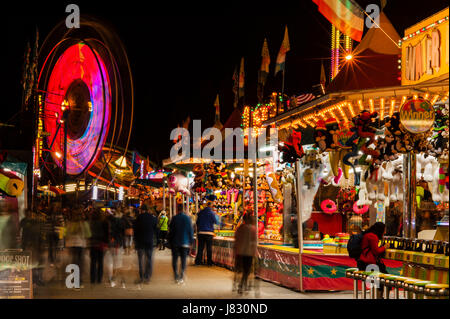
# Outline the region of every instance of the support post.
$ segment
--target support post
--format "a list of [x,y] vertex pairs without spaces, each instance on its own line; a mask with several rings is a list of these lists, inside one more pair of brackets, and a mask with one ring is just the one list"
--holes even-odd
[[412,152],[402,155],[404,156],[403,169],[403,237],[408,238],[416,238],[416,155]]
[[171,219],[172,217],[172,213],[173,215],[172,210],[173,210],[172,207],[172,196],[169,192],[169,215]]
[[166,208],[166,190],[165,186],[166,182],[165,178],[163,178],[163,209],[165,212]]
[[253,166],[253,178],[254,176],[253,182],[254,180],[253,187],[253,192],[254,206],[254,210],[256,231],[256,242],[258,246],[258,199],[257,176],[257,167],[256,154]]
[[199,194],[195,193],[195,207],[196,215],[199,211],[198,200],[198,195]]
[[300,199],[301,190],[302,190],[301,174],[300,167],[300,160],[298,159],[296,163],[296,169],[297,191],[297,222],[298,232],[299,254],[299,272],[300,286],[299,284],[300,291],[303,291],[303,287],[302,264],[303,242],[302,211],[302,203]]

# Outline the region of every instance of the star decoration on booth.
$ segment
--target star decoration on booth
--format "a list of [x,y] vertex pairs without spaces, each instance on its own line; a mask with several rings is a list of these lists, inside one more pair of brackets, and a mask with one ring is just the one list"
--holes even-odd
[[314,269],[313,268],[309,268],[308,270],[308,274],[312,275],[314,273]]
[[337,273],[337,271],[334,267],[331,271],[332,276],[333,275],[336,275]]

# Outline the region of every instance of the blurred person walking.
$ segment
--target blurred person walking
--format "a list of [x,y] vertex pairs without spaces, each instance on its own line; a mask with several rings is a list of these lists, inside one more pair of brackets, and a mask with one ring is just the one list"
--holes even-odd
[[123,250],[125,234],[125,226],[123,218],[122,220],[121,210],[117,208],[117,210],[109,212],[108,220],[110,229],[110,233],[109,252],[110,262],[108,265],[108,276],[111,287],[115,287],[117,278],[120,277],[122,287],[125,287],[125,279],[122,272],[123,264]]
[[69,221],[67,222],[66,233],[66,246],[69,250],[71,255],[73,264],[78,265],[80,272],[80,288],[83,288],[82,283],[83,283],[84,257],[85,249],[87,245],[87,241],[91,236],[91,232],[89,224],[84,218],[83,210],[75,210],[70,213]]
[[62,249],[63,245],[63,236],[65,224],[65,220],[59,207],[54,203],[52,207],[47,210],[47,214],[46,221],[44,225],[44,229],[46,233],[47,242],[48,248],[48,262],[50,263],[50,267],[53,267],[57,260],[57,253],[58,249]]
[[238,285],[238,293],[242,294],[244,290],[248,290],[248,278],[250,274],[251,268],[257,249],[255,218],[247,213],[244,217],[244,223],[238,227],[235,233],[234,253],[235,255],[235,268],[236,268],[234,285],[236,285],[238,280],[238,274],[241,274],[241,279]]
[[214,225],[219,223],[218,217],[215,213],[212,208],[217,197],[213,195],[209,195],[207,198],[207,206],[203,209],[197,214],[197,219],[196,223],[197,227],[197,231],[198,249],[195,261],[196,265],[203,265],[203,253],[206,245],[207,259],[207,265],[212,267],[212,240],[215,235],[214,230]]
[[134,235],[135,245],[137,252],[138,257],[139,273],[139,279],[135,282],[138,284],[149,283],[152,273],[152,255],[154,244],[154,237],[157,230],[156,227],[157,221],[155,216],[149,213],[147,206],[144,204],[142,206],[140,214],[136,217],[134,228]]
[[125,255],[129,256],[132,247],[133,235],[133,228],[134,220],[131,214],[129,209],[122,217],[123,222],[125,230],[124,231],[124,243]]
[[158,219],[158,227],[159,233],[158,231],[159,239],[159,250],[164,250],[165,248],[165,242],[168,230],[168,222],[169,220],[167,216],[166,217],[166,213],[163,209],[163,212],[162,210]]
[[[192,223],[190,217],[183,212],[183,205],[179,204],[177,208],[177,215],[172,218],[169,228],[168,239],[172,252],[172,265],[174,273],[175,282],[178,284],[183,284],[185,280],[186,259],[194,240]],[[180,258],[181,269],[178,272],[178,258]]]
[[34,283],[39,286],[44,286],[43,277],[43,269],[44,259],[43,255],[44,251],[44,241],[42,227],[43,229],[43,224],[38,217],[31,209],[27,209],[25,213],[25,217],[20,221],[20,225],[22,242],[22,249],[25,251],[31,251],[32,269],[32,278]]
[[100,209],[97,208],[93,210],[92,217],[90,223],[91,234],[90,243],[90,274],[91,284],[98,284],[102,283],[104,254],[108,246],[109,240],[109,227],[108,223],[105,218]]

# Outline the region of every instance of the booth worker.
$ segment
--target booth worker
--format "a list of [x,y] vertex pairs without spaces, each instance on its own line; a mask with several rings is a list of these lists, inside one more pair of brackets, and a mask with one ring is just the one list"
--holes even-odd
[[207,265],[212,267],[212,242],[214,235],[214,224],[219,224],[218,216],[216,214],[212,209],[216,196],[212,195],[206,196],[207,202],[207,206],[202,210],[198,214],[196,223],[197,227],[197,231],[198,249],[195,261],[195,265],[199,265],[203,264],[203,252],[206,244],[207,258]]

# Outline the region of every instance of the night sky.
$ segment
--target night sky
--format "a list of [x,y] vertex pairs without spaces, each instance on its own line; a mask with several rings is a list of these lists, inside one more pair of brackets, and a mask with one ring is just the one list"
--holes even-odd
[[[42,1],[28,4],[22,2],[3,12],[3,25],[2,62],[8,72],[4,76],[7,90],[3,90],[1,120],[5,122],[20,110],[21,96],[20,80],[22,72],[23,56],[27,40],[34,41],[34,31],[37,24],[42,40],[55,25],[66,18],[65,7],[70,3],[79,4],[81,12],[95,16],[108,23],[120,37],[126,48],[132,69],[135,92],[135,115],[130,148],[150,157],[152,161],[159,162],[168,157],[172,143],[169,139],[170,131],[190,115],[191,119],[201,119],[204,129],[214,123],[214,102],[216,94],[220,93],[221,119],[223,124],[233,110],[232,77],[234,69],[244,55],[246,76],[245,102],[256,103],[256,90],[257,74],[261,61],[260,53],[264,38],[267,36],[271,58],[270,75],[264,92],[268,93],[281,88],[281,77],[274,78],[275,61],[283,38],[284,26],[288,25],[291,50],[287,55],[285,91],[288,95],[310,92],[311,86],[319,83],[320,67],[322,59],[328,76],[330,62],[329,43],[330,23],[318,12],[317,7],[311,0],[293,2],[273,1],[271,5],[261,3],[245,6],[233,6],[227,2],[211,2],[208,7],[188,1],[183,7],[172,2],[164,6],[154,6],[152,2],[134,1],[109,2],[95,1],[65,1],[55,4]],[[417,1],[388,0],[385,12],[399,34],[403,37],[404,29],[448,6],[447,0]],[[11,140],[3,141],[3,147],[21,149],[20,145],[13,148]],[[380,2],[359,0],[359,4],[364,8],[369,3]]]

